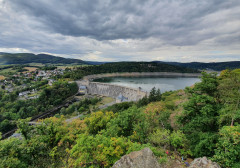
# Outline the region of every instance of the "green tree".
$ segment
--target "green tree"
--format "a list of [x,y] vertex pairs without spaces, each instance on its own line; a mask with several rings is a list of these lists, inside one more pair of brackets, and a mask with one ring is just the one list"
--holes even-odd
[[217,88],[219,84],[219,81],[217,77],[217,73],[212,73],[202,72],[201,81],[200,83],[196,83],[194,89],[195,91],[200,92],[203,94],[208,94],[210,96],[214,97],[216,94]]
[[[213,150],[215,147],[215,143],[216,139],[211,140],[205,135],[214,134],[218,131],[218,122],[217,124],[219,106],[217,102],[216,96],[217,94],[218,80],[215,73],[210,73],[210,74],[203,72],[201,78],[201,82],[196,84],[196,86],[192,89],[188,88],[187,92],[189,93],[189,98],[188,102],[184,106],[184,110],[182,114],[178,118],[178,122],[181,127],[181,129],[190,141],[192,151],[195,156],[202,156],[203,153],[206,156],[212,156],[213,153],[210,153],[208,148],[203,148],[199,151],[199,146],[204,146],[209,145]],[[211,144],[207,143],[211,142]],[[217,136],[212,136],[215,137]]]
[[148,96],[145,96],[137,102],[137,106],[140,107],[147,105],[149,102],[148,98],[146,97]]
[[158,89],[156,93],[156,101],[160,101],[162,97],[160,89]]
[[152,102],[156,101],[156,89],[157,88],[153,87],[150,92],[149,97],[149,101]]
[[234,121],[240,121],[240,73],[238,73],[234,71],[227,71],[223,74],[222,74],[220,83],[218,87],[220,100],[223,105],[223,107],[220,112],[220,123],[226,122],[227,123],[231,123],[231,127],[232,126],[234,125]]
[[170,130],[164,129],[157,129],[156,131],[151,134],[150,135],[149,139],[150,143],[154,145],[156,147],[160,147],[164,149],[165,150],[171,150],[177,152],[181,155],[183,156],[187,156],[191,154],[190,149],[189,151],[188,141],[185,135],[180,131],[176,131],[170,132]]
[[15,138],[9,138],[11,139],[1,140],[0,147],[0,167],[5,168],[24,168],[29,166],[25,163],[25,162],[20,159],[22,155],[23,150],[21,147],[22,144],[20,140]]
[[151,134],[150,133],[149,142],[152,144],[156,147],[162,147],[164,150],[169,149],[170,149],[170,130],[164,129],[158,129],[155,131]]
[[226,167],[232,167],[237,168],[240,164],[240,127],[239,125],[237,126],[226,126],[222,127],[219,133],[220,137],[217,144],[217,148],[215,151],[215,155],[213,156],[214,160],[221,164],[221,166]]
[[29,121],[30,123],[31,118],[26,118],[28,119],[19,119],[17,122],[17,126],[19,130],[19,131],[25,139],[25,140],[29,140],[31,137],[31,131],[33,130],[33,126],[29,126]]
[[142,143],[146,141],[148,135],[149,123],[144,119],[146,118],[144,113],[139,109],[135,106],[133,106],[128,109],[119,113],[118,114],[115,118],[111,119],[110,121],[107,125],[106,130],[103,130],[102,133],[107,136],[114,137],[119,137],[123,136],[126,137],[131,137],[132,139],[133,140],[138,142],[142,142]]
[[186,157],[191,154],[190,149],[189,151],[188,141],[185,134],[181,131],[177,130],[179,131],[173,131],[171,134],[169,140],[170,138],[170,144],[174,151],[178,151],[180,154],[181,155]]
[[106,129],[106,127],[109,121],[116,116],[113,112],[108,112],[104,113],[100,111],[92,113],[90,117],[86,118],[84,121],[86,124],[88,128],[88,132],[91,134],[96,134],[100,131],[104,129]]
[[160,89],[155,90],[157,89],[154,87],[153,87],[150,92],[148,100],[150,101],[148,102],[151,102],[160,101],[162,96],[161,93]]
[[69,160],[70,165],[68,166],[75,167],[91,167],[95,168],[106,167],[111,167],[116,161],[120,159],[120,157],[126,153],[127,153],[127,150],[131,144],[126,138],[120,138],[108,137],[101,135],[92,136],[90,135],[84,134],[80,134],[79,138],[76,140],[77,144],[72,148],[71,152],[71,156]]

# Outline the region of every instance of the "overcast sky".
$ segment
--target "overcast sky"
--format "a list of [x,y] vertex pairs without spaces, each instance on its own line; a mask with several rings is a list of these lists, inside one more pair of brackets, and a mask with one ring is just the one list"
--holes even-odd
[[72,58],[95,61],[150,61],[154,60],[167,61],[192,62],[193,61],[212,62],[240,60],[240,0],[0,0],[0,52],[20,52],[47,53]]

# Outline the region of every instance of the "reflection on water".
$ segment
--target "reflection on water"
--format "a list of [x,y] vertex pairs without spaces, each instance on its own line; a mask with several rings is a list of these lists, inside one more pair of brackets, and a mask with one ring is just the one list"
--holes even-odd
[[140,87],[144,90],[149,92],[153,87],[159,88],[162,91],[160,92],[164,92],[172,90],[184,89],[187,86],[191,86],[197,82],[201,81],[200,80],[199,78],[177,77],[113,77],[109,78],[106,78],[96,79],[93,81],[100,82],[115,84],[130,87],[134,88],[138,88]]

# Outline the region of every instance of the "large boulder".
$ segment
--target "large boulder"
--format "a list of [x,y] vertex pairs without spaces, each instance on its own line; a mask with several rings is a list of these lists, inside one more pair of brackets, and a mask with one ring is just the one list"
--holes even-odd
[[124,156],[114,164],[112,168],[160,168],[160,166],[155,156],[151,150],[150,148],[145,148],[139,151],[132,152],[129,154]]
[[217,163],[213,162],[212,161],[207,159],[206,157],[201,157],[203,158],[197,158],[193,160],[193,163],[192,161],[189,168],[220,168],[220,167]]

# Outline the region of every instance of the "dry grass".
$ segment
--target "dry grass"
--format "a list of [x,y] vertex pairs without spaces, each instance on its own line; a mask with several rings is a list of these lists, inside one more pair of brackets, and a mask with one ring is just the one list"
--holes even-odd
[[174,100],[173,100],[176,107],[176,108],[170,116],[170,123],[172,128],[177,129],[176,118],[176,116],[180,116],[184,110],[183,105],[184,104],[188,101],[188,95],[186,94],[184,90],[181,90],[177,93],[178,97]]
[[23,68],[28,70],[28,72],[32,72],[38,69],[39,68],[33,67],[25,67]]
[[6,78],[4,76],[0,75],[0,80],[4,80]]
[[99,107],[99,106],[107,104],[112,102],[116,100],[110,97],[103,97],[101,101],[96,104],[97,107]]

